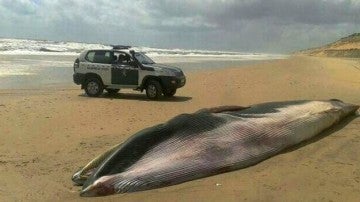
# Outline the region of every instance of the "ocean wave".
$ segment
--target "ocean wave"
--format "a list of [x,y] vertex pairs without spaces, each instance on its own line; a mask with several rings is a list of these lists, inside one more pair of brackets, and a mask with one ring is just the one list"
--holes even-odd
[[87,49],[107,49],[112,47],[100,44],[93,44],[73,42],[61,42],[41,40],[14,39],[0,39],[0,54],[9,55],[76,55]]
[[[109,49],[113,48],[109,45],[101,44],[96,44],[73,42],[61,42],[42,40],[13,39],[0,39],[0,55],[68,55],[72,55],[76,56],[84,50],[89,49]],[[168,57],[189,57],[201,59],[202,58],[207,58],[233,60],[254,60],[273,59],[284,58],[284,55],[276,54],[254,53],[227,51],[196,50],[178,49],[168,49],[145,47],[133,47],[134,51],[144,52],[151,57],[161,58]]]

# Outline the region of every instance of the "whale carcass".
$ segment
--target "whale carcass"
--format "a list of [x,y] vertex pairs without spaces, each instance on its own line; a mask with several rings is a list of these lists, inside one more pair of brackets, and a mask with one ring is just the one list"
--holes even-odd
[[93,160],[73,175],[73,181],[82,186],[81,196],[98,196],[146,190],[168,186],[192,180],[251,166],[276,154],[288,147],[299,143],[315,136],[356,111],[359,106],[333,99],[326,101],[297,101],[275,102],[253,105],[248,107],[226,106],[201,110],[192,114],[184,114],[177,116],[165,123],[148,128],[140,131],[121,144],[115,146]]

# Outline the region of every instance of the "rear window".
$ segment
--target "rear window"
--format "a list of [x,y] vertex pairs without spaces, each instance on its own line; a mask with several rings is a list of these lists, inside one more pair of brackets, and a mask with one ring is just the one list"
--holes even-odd
[[109,64],[112,63],[114,60],[114,53],[110,51],[89,51],[87,55],[86,56],[86,60],[90,61],[88,62],[99,63]]

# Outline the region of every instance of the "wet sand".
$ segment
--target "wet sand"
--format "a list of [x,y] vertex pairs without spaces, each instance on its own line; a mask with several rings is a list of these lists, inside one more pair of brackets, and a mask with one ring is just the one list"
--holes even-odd
[[[80,187],[73,186],[70,178],[74,171],[111,146],[124,140],[139,130],[165,121],[181,113],[190,113],[202,108],[221,105],[247,105],[270,101],[305,99],[326,99],[337,98],[350,103],[360,104],[360,60],[351,60],[297,56],[281,60],[263,62],[239,68],[231,68],[216,70],[196,71],[187,74],[187,83],[184,88],[178,90],[176,97],[157,101],[149,101],[144,94],[126,90],[115,96],[104,95],[100,98],[87,98],[79,87],[71,84],[67,86],[51,86],[51,88],[22,90],[0,90],[0,179],[0,201],[84,201],[90,199],[79,197]],[[314,201],[355,201],[360,198],[360,118],[351,117],[343,123],[324,133],[318,138],[287,150],[281,154],[248,168],[197,180],[165,188],[135,193],[114,195],[109,197],[94,198],[90,201]]]

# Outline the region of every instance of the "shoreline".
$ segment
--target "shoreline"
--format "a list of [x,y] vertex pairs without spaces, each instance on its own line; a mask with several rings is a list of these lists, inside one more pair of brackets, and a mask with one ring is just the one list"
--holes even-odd
[[[310,99],[330,99],[335,98],[355,104],[360,104],[360,70],[353,67],[360,65],[360,60],[345,60],[341,59],[295,56],[287,59],[266,61],[262,63],[247,65],[240,68],[236,67],[187,73],[187,84],[179,90],[174,98],[151,101],[147,99],[145,94],[130,90],[122,91],[117,95],[111,96],[105,94],[99,98],[88,98],[79,86],[73,85],[57,88],[24,90],[0,89],[0,176],[3,183],[0,184],[0,201],[80,201],[91,200],[79,196],[80,187],[73,186],[70,176],[81,166],[116,143],[123,141],[136,132],[147,127],[164,122],[181,113],[191,113],[203,108],[224,105],[238,105],[242,106],[271,101]],[[307,144],[282,153],[251,167],[160,189],[91,199],[93,201],[193,201],[304,201],[318,200],[325,201],[356,201],[360,196],[359,180],[360,176],[360,118],[353,117],[346,122],[335,127],[327,136]]]
[[[0,55],[0,89],[36,89],[64,87],[74,85],[72,80],[73,76],[73,63],[76,57],[77,56],[46,56],[42,55],[38,56],[31,55],[25,56],[20,56],[15,55],[9,56]],[[259,60],[229,60],[229,61],[218,59],[211,60],[211,58],[205,58],[197,60],[195,56],[188,60],[184,58],[176,57],[175,60],[164,56],[161,60],[168,61],[163,63],[167,65],[179,67],[186,73],[184,74],[200,71],[207,71],[237,67],[241,67],[273,60],[280,60],[282,59]]]

